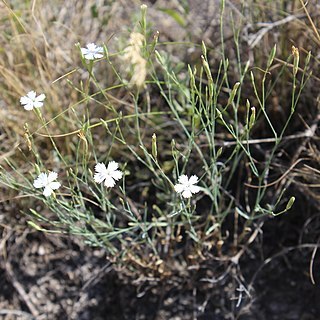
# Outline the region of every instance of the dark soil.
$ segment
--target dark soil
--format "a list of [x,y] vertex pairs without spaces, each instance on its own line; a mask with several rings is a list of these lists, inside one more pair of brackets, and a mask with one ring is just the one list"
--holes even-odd
[[[318,216],[313,216],[309,224],[310,217],[297,212],[291,212],[285,216],[266,220],[261,229],[261,233],[253,244],[246,249],[238,264],[230,264],[228,273],[222,267],[218,280],[201,278],[202,270],[188,270],[190,277],[174,277],[161,281],[157,279],[133,279],[114,269],[112,264],[108,262],[103,250],[87,247],[78,239],[70,239],[54,235],[47,235],[27,229],[23,231],[15,231],[6,225],[2,230],[0,276],[0,319],[131,319],[213,319],[272,320],[319,319],[320,309],[320,276],[319,272],[320,264],[314,239],[320,226]],[[200,268],[210,268],[210,262]],[[313,272],[310,276],[310,262]],[[213,260],[211,268],[215,269]]]

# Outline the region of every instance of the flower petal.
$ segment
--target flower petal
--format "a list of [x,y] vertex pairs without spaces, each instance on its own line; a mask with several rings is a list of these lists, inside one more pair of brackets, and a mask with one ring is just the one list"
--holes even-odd
[[58,182],[52,182],[47,186],[49,187],[53,190],[55,190],[61,187],[61,184]]
[[37,102],[40,102],[44,100],[46,98],[45,94],[40,94],[39,96],[35,98],[36,103]]
[[185,188],[183,184],[176,184],[174,187],[175,191],[178,193],[179,193],[183,192]]
[[114,171],[109,175],[114,179],[117,180],[120,180],[122,178],[123,174],[120,170],[116,170]]
[[88,50],[93,51],[95,51],[96,47],[97,46],[93,43],[91,43],[87,44],[87,46]]
[[184,185],[188,184],[189,179],[188,179],[187,175],[181,175],[178,179],[179,183],[183,184]]
[[108,172],[114,171],[118,169],[118,163],[114,161],[113,161],[109,162],[109,163],[107,168]]
[[96,173],[94,176],[94,181],[99,184],[103,182],[105,179],[105,175],[101,173]]
[[198,183],[198,177],[196,175],[192,175],[189,179],[189,184],[193,185],[197,183]]
[[23,106],[25,110],[28,110],[29,111],[33,109],[34,108],[33,103],[34,102],[29,102],[29,103]]
[[88,60],[94,60],[94,54],[93,53],[89,53],[85,55],[85,58]]
[[36,92],[34,91],[30,91],[27,93],[27,97],[33,100],[36,98]]
[[182,194],[183,197],[186,198],[190,198],[192,195],[191,191],[187,189],[188,190],[185,190]]
[[46,186],[47,182],[47,174],[45,173],[40,173],[40,174],[34,181],[33,186],[36,188],[41,188]]
[[105,180],[104,184],[106,187],[110,187],[111,188],[115,186],[115,181],[112,177],[108,175]]
[[49,187],[51,186],[47,186],[44,188],[43,195],[46,197],[48,197],[52,194],[53,190]]
[[85,54],[84,57],[88,60],[94,60],[94,54],[89,52],[90,53]]
[[26,96],[24,96],[20,98],[20,102],[22,105],[27,104],[29,104],[31,102],[32,104],[32,100],[28,97]]
[[190,190],[190,192],[194,194],[200,192],[200,187],[192,185],[190,186],[189,186],[188,190]]
[[43,106],[43,103],[41,102],[36,101],[34,102],[33,103],[33,107],[35,108],[39,108]]
[[103,54],[98,53],[94,53],[94,55],[93,55],[95,59],[98,59],[103,57]]
[[88,54],[90,51],[86,48],[81,48],[81,53],[84,55]]
[[98,173],[103,173],[105,174],[107,170],[107,169],[104,163],[97,163],[95,167],[95,171]]
[[58,174],[55,172],[49,172],[47,180],[47,183],[51,183],[52,182],[58,178]]

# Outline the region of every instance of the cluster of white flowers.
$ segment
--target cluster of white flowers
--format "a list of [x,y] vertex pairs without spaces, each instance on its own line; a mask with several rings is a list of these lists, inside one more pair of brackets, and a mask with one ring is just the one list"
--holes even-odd
[[[104,163],[97,163],[95,167],[94,181],[99,184],[104,183],[105,186],[109,188],[113,188],[117,181],[121,179],[123,175],[122,171],[118,170],[119,166],[116,161],[109,162],[107,168]],[[43,193],[44,197],[48,197],[57,189],[62,185],[56,181],[58,177],[58,173],[54,172],[47,173],[41,173],[34,181],[33,186],[36,188],[44,188]],[[181,193],[184,198],[191,198],[192,194],[196,194],[200,191],[200,187],[197,186],[198,181],[198,177],[196,175],[192,175],[189,179],[187,175],[181,175],[178,180],[179,183],[174,186],[174,188],[177,193]]]
[[[107,168],[104,163],[97,163],[95,167],[94,181],[99,184],[104,183],[105,186],[112,189],[118,181],[122,178],[123,172],[117,169],[120,167],[116,161],[109,162]],[[48,198],[53,192],[62,186],[57,180],[59,174],[55,172],[44,173],[43,171],[34,181],[33,186],[36,188],[43,188],[43,195]],[[198,182],[198,176],[192,175],[189,179],[187,175],[182,175],[178,178],[178,182],[174,187],[175,191],[180,194],[185,198],[191,198],[192,195],[198,193],[201,189],[196,185]],[[44,93],[37,96],[36,91],[29,91],[26,95],[20,98],[20,102],[25,110],[32,110],[35,108],[39,108],[43,106],[43,102],[46,97]],[[88,60],[95,60],[103,57],[103,48],[95,45],[94,43],[89,43],[86,48],[81,48],[81,52],[84,58]],[[142,40],[139,38],[140,43]]]
[[[117,162],[111,161],[106,168],[104,163],[99,163],[95,166],[95,170],[94,181],[99,184],[103,182],[105,186],[111,188],[115,186],[116,182],[122,178],[123,174],[118,168],[119,166]],[[54,172],[47,173],[41,173],[34,181],[33,186],[36,188],[44,188],[43,193],[44,197],[48,197],[57,189],[62,185],[56,181],[58,177],[58,173]]]

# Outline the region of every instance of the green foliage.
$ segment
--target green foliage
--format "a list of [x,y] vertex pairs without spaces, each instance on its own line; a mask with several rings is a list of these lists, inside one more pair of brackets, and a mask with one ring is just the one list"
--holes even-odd
[[[288,212],[296,199],[281,188],[270,197],[269,175],[277,152],[294,113],[302,91],[309,77],[308,62],[302,67],[296,52],[275,72],[273,67],[276,56],[276,46],[273,47],[264,65],[255,66],[243,61],[238,53],[238,74],[230,74],[228,56],[222,49],[220,62],[215,70],[210,64],[211,50],[202,42],[202,55],[194,65],[175,64],[156,37],[149,42],[146,18],[146,8],[142,7],[140,33],[144,38],[140,59],[146,59],[147,75],[141,87],[125,79],[127,75],[119,66],[126,48],[120,52],[110,53],[107,45],[104,46],[104,58],[89,62],[81,55],[82,66],[71,66],[86,75],[76,82],[68,78],[68,85],[80,99],[64,110],[48,118],[42,109],[34,109],[38,128],[32,132],[25,131],[30,150],[21,150],[32,175],[25,175],[15,162],[15,155],[6,158],[6,167],[1,169],[0,181],[2,185],[15,190],[19,196],[30,196],[29,225],[39,231],[69,234],[80,236],[91,245],[105,248],[111,259],[121,264],[129,261],[138,266],[162,272],[171,253],[184,241],[185,256],[192,253],[205,258],[207,250],[218,243],[223,237],[222,227],[227,217],[238,214],[245,220],[242,235],[253,220],[266,216],[271,217]],[[270,116],[269,103],[273,91],[293,62],[294,67],[291,86],[291,99],[288,103],[290,111],[281,129],[276,129]],[[93,172],[95,164],[99,162],[107,163],[112,160],[119,162],[124,176],[115,188],[107,188],[94,182]],[[50,197],[45,197],[31,185],[37,174],[53,170],[58,171],[63,187]],[[256,129],[262,122],[272,134],[272,146],[267,157],[258,160],[256,149],[251,141],[255,136]],[[181,175],[198,175],[201,192],[186,200],[174,190],[174,186]],[[49,126],[59,127],[61,119],[78,129],[52,134]],[[101,69],[113,75],[113,82],[105,86],[99,74]],[[176,11],[164,10],[182,26],[186,23]],[[39,142],[39,132],[48,149],[45,154]],[[97,17],[96,8],[92,6],[92,16]],[[157,97],[157,102],[150,102],[150,96]],[[132,80],[136,76],[137,70],[133,68]],[[240,170],[246,170],[246,176],[239,174]],[[223,11],[221,17],[221,31],[223,28]],[[248,98],[243,97],[243,92],[250,93]]]

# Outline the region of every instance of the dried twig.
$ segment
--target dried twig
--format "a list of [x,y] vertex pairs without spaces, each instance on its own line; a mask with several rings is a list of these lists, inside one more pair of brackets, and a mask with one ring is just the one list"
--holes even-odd
[[19,294],[21,298],[24,302],[28,308],[34,318],[36,318],[39,316],[39,312],[31,301],[28,295],[23,287],[18,281],[13,271],[10,263],[8,262],[6,262],[5,266],[7,274],[9,275],[11,282],[13,286]]
[[306,14],[314,32],[316,35],[319,42],[320,42],[320,36],[318,31],[308,11],[304,2],[302,1],[304,0],[300,0],[300,2]]
[[305,17],[305,15],[299,15],[295,16],[294,14],[280,20],[273,22],[264,23],[260,23],[256,24],[258,27],[262,27],[258,32],[252,35],[248,36],[248,37],[247,41],[251,49],[252,48],[253,48],[260,42],[264,35],[265,35],[269,32],[274,28],[292,21],[301,18]]
[[2,309],[0,311],[0,315],[13,315],[18,317],[22,317],[26,320],[36,320],[36,318],[32,315],[31,314],[20,310]]
[[315,282],[313,274],[313,264],[316,253],[320,242],[320,237],[317,242],[317,246],[315,246],[314,250],[313,250],[310,262],[309,270],[311,282],[315,285]]

